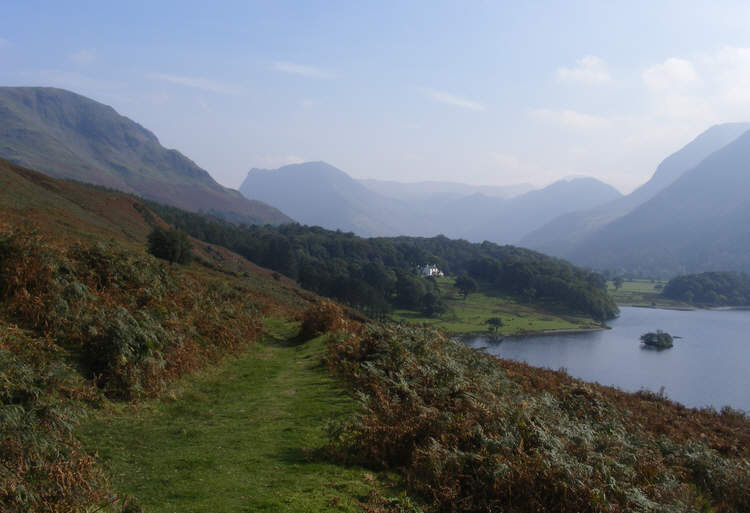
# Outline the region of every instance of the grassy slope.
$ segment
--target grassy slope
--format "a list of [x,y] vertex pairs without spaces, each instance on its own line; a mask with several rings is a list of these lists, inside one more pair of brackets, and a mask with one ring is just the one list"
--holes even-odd
[[179,152],[162,147],[155,136],[136,123],[118,114],[112,108],[71,92],[53,88],[17,87],[0,87],[0,156],[59,178],[69,178],[116,188],[124,191],[133,192],[192,210],[214,210],[230,212],[248,222],[279,224],[289,222],[289,218],[275,208],[261,202],[247,200],[237,191],[221,187],[209,174]]
[[326,442],[326,424],[329,420],[353,413],[357,403],[341,390],[321,364],[325,343],[321,338],[297,345],[287,341],[295,325],[269,321],[267,328],[272,335],[261,344],[253,345],[245,354],[201,375],[183,380],[179,385],[177,401],[154,401],[133,412],[128,409],[119,413],[102,412],[84,427],[84,441],[91,450],[97,450],[115,477],[115,486],[119,491],[135,496],[149,512],[173,512],[272,511],[277,512],[360,511],[358,505],[374,484],[375,476],[359,467],[346,467],[326,462],[319,450]]
[[501,317],[505,326],[498,332],[507,335],[554,330],[570,330],[599,328],[602,326],[589,318],[556,314],[527,305],[521,304],[509,297],[497,295],[491,291],[485,290],[470,294],[465,298],[453,288],[454,278],[437,278],[448,312],[432,317],[427,317],[420,313],[406,310],[395,310],[393,316],[394,320],[423,323],[441,329],[452,334],[487,333],[486,319],[493,317]]
[[619,289],[616,289],[613,282],[608,282],[608,291],[613,297],[619,306],[633,306],[646,307],[669,308],[682,308],[691,309],[692,307],[684,303],[666,298],[660,295],[660,289],[655,288],[657,285],[666,286],[666,281],[657,281],[633,279],[634,280],[625,281]]
[[[255,511],[264,508],[271,511],[320,511],[338,501],[341,511],[359,511],[353,505],[374,486],[362,470],[325,463],[316,453],[307,454],[304,449],[321,447],[325,440],[324,426],[329,418],[352,412],[356,403],[337,389],[320,364],[323,341],[294,346],[279,342],[283,331],[277,323],[271,330],[278,338],[249,345],[239,358],[228,359],[178,383],[185,389],[172,402],[113,403],[93,415],[86,438],[89,448],[105,456],[117,489],[131,492],[154,511]],[[0,160],[0,231],[30,223],[46,243],[63,248],[80,241],[85,247],[102,239],[133,252],[144,251],[146,237],[151,228],[128,196],[94,190],[73,183],[63,182]],[[206,290],[228,281],[240,287],[260,306],[263,314],[292,318],[300,313],[316,296],[222,248],[194,242],[200,259],[211,264],[210,268],[197,261],[189,266],[170,266],[169,272]],[[0,310],[4,320],[14,324],[9,312]],[[0,339],[6,334],[0,323]],[[228,266],[230,273],[218,269]]]

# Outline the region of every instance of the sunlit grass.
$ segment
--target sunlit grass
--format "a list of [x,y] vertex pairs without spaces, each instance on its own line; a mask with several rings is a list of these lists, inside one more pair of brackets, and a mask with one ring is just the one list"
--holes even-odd
[[500,316],[504,325],[497,333],[506,335],[555,330],[595,329],[602,326],[591,319],[582,316],[564,315],[543,310],[536,306],[522,304],[513,298],[496,294],[495,292],[485,289],[470,294],[465,298],[455,290],[453,278],[438,278],[438,282],[444,301],[448,308],[447,312],[431,317],[425,316],[421,313],[407,310],[394,310],[393,320],[422,323],[442,329],[452,334],[484,333],[488,331],[487,319]]
[[149,403],[135,411],[127,408],[119,412],[100,413],[83,428],[84,440],[89,448],[97,451],[114,478],[115,488],[120,492],[134,496],[148,512],[203,512],[272,511],[276,512],[361,511],[359,504],[374,486],[381,486],[383,476],[376,476],[359,467],[346,467],[329,462],[321,450],[327,442],[326,425],[329,420],[352,414],[356,409],[356,402],[340,389],[321,364],[325,341],[321,338],[298,344],[289,341],[296,328],[292,323],[268,322],[267,329],[271,334],[264,342],[253,345],[241,357],[229,360],[216,369],[182,381],[174,400]]

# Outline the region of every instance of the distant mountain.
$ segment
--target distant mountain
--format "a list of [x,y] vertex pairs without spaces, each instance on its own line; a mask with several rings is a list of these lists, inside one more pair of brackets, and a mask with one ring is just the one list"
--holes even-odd
[[511,199],[505,199],[477,193],[465,194],[439,194],[439,188],[431,189],[437,193],[424,197],[413,193],[403,193],[400,200],[376,192],[334,167],[322,162],[311,162],[285,166],[276,170],[252,169],[239,190],[249,198],[264,201],[281,209],[304,224],[317,225],[330,229],[339,229],[365,236],[389,236],[398,235],[433,236],[438,234],[480,242],[486,240],[502,243],[513,243],[530,230],[534,229],[562,213],[602,203],[621,196],[615,189],[595,179],[587,178],[561,181],[538,191],[533,191]]
[[652,198],[621,218],[614,221],[588,238],[571,253],[573,260],[581,264],[599,268],[622,268],[646,274],[674,275],[679,273],[724,270],[750,271],[750,152],[750,130],[710,155]]
[[362,236],[382,236],[416,234],[433,236],[432,227],[437,225],[427,220],[423,220],[404,203],[371,191],[342,171],[324,162],[308,162],[284,166],[275,170],[251,169],[239,190],[248,198],[265,202],[283,210],[303,224],[320,226],[328,229],[350,231]]
[[62,89],[34,87],[0,87],[0,157],[58,178],[66,178],[106,186],[194,211],[210,211],[248,223],[277,224],[292,221],[286,215],[263,203],[249,201],[236,191],[221,186],[204,170],[177,151],[163,148],[154,134],[107,106],[80,95]]
[[[469,240],[497,240],[517,243],[527,234],[539,228],[558,216],[581,209],[591,208],[621,198],[622,194],[611,186],[594,178],[588,177],[558,181],[544,188],[530,192],[503,202],[493,204],[475,197],[463,199],[459,202],[463,209],[480,209],[475,215],[475,225],[468,235]],[[488,238],[488,234],[494,238]]]
[[481,186],[465,184],[454,182],[435,181],[407,182],[389,181],[370,179],[360,179],[360,183],[371,190],[385,196],[401,200],[424,200],[436,198],[458,198],[476,194],[507,199],[521,195],[534,189],[532,185],[527,183],[499,186]]
[[709,128],[684,147],[668,157],[659,165],[651,179],[628,195],[591,209],[580,208],[575,212],[562,215],[524,237],[518,244],[546,253],[567,258],[572,256],[578,246],[590,236],[652,198],[688,170],[696,166],[709,155],[730,143],[750,128],[750,123],[726,123]]

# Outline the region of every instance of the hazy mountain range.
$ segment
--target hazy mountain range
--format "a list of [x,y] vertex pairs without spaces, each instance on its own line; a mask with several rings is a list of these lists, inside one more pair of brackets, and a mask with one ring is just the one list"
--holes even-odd
[[275,206],[302,223],[353,232],[365,236],[385,236],[404,235],[433,236],[438,234],[480,242],[486,240],[503,243],[514,243],[527,233],[539,227],[559,215],[583,207],[591,207],[617,198],[622,195],[610,186],[592,178],[581,178],[559,181],[545,188],[513,196],[528,189],[528,185],[504,187],[455,186],[448,182],[428,182],[405,185],[400,191],[395,182],[359,181],[325,162],[309,162],[284,166],[276,170],[252,169],[239,189],[247,198],[260,200]]
[[347,231],[366,236],[433,235],[522,245],[590,267],[668,276],[684,272],[750,269],[750,123],[733,123],[714,126],[662,162],[648,182],[625,197],[610,186],[593,178],[564,179],[536,191],[527,184],[495,187],[485,187],[446,182],[399,183],[375,180],[356,180],[325,162],[296,164],[273,170],[251,169],[239,192],[221,186],[205,171],[181,153],[162,147],[154,134],[105,105],[61,89],[28,87],[18,88],[2,87],[0,91],[0,157],[49,175],[102,185],[195,211],[210,211],[239,222],[280,224],[293,221]]
[[648,182],[629,195],[598,207],[561,216],[521,239],[521,245],[571,260],[579,264],[599,268],[622,269],[651,274],[673,275],[678,272],[730,269],[749,269],[742,247],[750,250],[750,239],[744,247],[736,236],[743,231],[743,222],[750,213],[750,204],[742,202],[742,194],[747,195],[750,166],[749,123],[730,123],[711,127],[683,148],[665,159]]
[[244,222],[277,224],[292,221],[277,209],[256,201],[249,201],[236,191],[221,186],[204,170],[179,152],[162,147],[154,134],[107,106],[72,92],[53,88],[25,87],[0,87],[0,157],[58,178],[67,178],[109,187],[191,210],[213,211]]

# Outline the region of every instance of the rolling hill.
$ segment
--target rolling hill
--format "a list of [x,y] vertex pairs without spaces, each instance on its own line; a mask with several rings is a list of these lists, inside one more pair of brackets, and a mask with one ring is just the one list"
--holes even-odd
[[750,123],[728,123],[713,126],[699,135],[687,145],[661,162],[650,180],[626,196],[590,209],[580,208],[556,218],[538,229],[528,234],[520,241],[520,245],[565,258],[571,257],[577,252],[577,248],[589,237],[609,224],[630,212],[653,197],[680,177],[683,173],[696,166],[709,155],[730,143],[750,128]]
[[36,87],[0,87],[0,157],[58,178],[66,178],[113,188],[194,211],[212,211],[246,223],[276,224],[291,222],[290,218],[277,210],[260,202],[249,201],[236,191],[221,186],[204,170],[177,151],[164,148],[153,133],[118,113],[110,107],[74,93],[60,89]]

